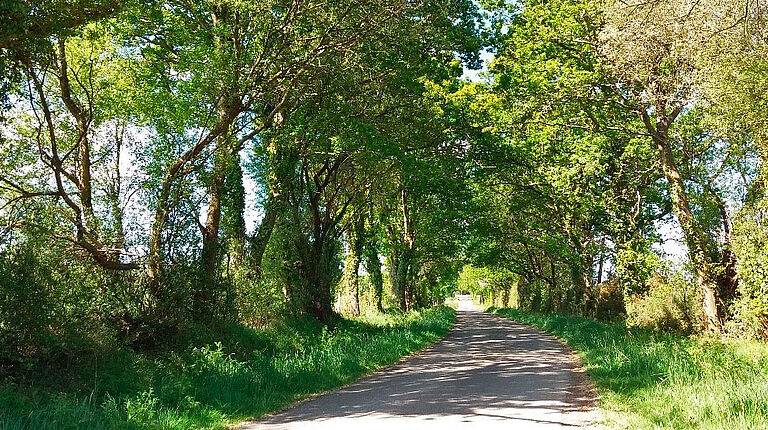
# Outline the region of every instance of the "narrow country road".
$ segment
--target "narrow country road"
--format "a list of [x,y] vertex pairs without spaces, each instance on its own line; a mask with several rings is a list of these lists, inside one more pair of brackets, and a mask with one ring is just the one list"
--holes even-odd
[[583,376],[576,372],[574,360],[565,347],[555,339],[523,325],[475,310],[470,301],[464,298],[460,300],[457,323],[444,339],[408,360],[390,367],[334,392],[320,396],[287,410],[244,425],[240,429],[312,429],[400,430],[459,429],[558,429],[590,426],[598,414],[590,408],[590,390]]

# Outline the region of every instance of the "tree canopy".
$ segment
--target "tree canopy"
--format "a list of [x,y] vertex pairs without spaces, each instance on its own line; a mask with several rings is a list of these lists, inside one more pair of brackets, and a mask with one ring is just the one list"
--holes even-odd
[[[0,73],[5,109],[0,127],[0,288],[7,299],[0,307],[0,330],[9,332],[5,354],[27,354],[31,343],[50,347],[46,336],[63,330],[81,335],[97,325],[140,347],[187,321],[234,321],[252,326],[290,315],[308,315],[326,324],[338,314],[356,315],[368,309],[415,308],[441,303],[454,290],[474,291],[493,304],[631,320],[643,301],[673,284],[694,292],[699,329],[768,336],[766,193],[766,8],[748,1],[655,0],[638,4],[609,1],[569,0],[512,2],[456,0],[225,1],[134,1],[122,3],[91,1],[6,2],[0,9]],[[676,265],[663,253],[667,231],[679,231],[684,260]],[[479,79],[468,79],[467,70],[482,68]],[[36,296],[40,306],[16,310]],[[671,299],[658,306],[684,306]]]

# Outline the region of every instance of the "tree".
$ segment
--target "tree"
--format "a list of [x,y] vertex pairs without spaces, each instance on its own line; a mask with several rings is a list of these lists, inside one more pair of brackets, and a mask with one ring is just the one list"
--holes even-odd
[[714,169],[705,186],[705,192],[720,207],[723,227],[726,231],[724,247],[719,250],[708,229],[692,208],[690,186],[686,186],[686,177],[681,173],[678,149],[686,144],[688,139],[705,139],[715,143],[701,134],[690,136],[675,128],[675,123],[695,113],[689,108],[696,100],[696,90],[700,83],[700,70],[696,63],[694,50],[707,44],[707,39],[724,27],[732,26],[741,18],[728,8],[719,8],[721,20],[717,22],[710,19],[717,7],[699,7],[696,3],[685,1],[657,1],[638,7],[628,7],[613,3],[607,10],[605,27],[600,34],[601,51],[617,80],[614,92],[622,97],[630,110],[634,111],[642,121],[645,133],[655,148],[659,167],[667,182],[674,212],[683,230],[691,259],[694,265],[697,282],[703,293],[703,306],[708,329],[720,331],[723,305],[731,299],[735,277],[721,275],[732,270],[735,262],[729,248],[729,221],[720,194],[711,186],[722,169]]
[[[127,66],[128,61],[120,57],[114,34],[94,23],[75,36],[62,35],[46,47],[46,57],[21,57],[27,85],[23,94],[29,115],[16,111],[12,120],[18,133],[12,137],[7,168],[0,176],[0,181],[7,194],[5,206],[9,211],[31,199],[44,199],[56,227],[50,232],[52,236],[71,243],[89,255],[103,268],[111,270],[133,270],[139,265],[130,259],[130,252],[125,249],[120,196],[121,161],[119,157],[123,130],[127,119],[126,104],[119,93],[130,85],[130,80],[117,74],[118,68]],[[115,222],[111,225],[102,222],[95,214],[100,211],[110,212]],[[97,195],[96,186],[105,180],[112,193]],[[22,161],[24,156],[30,164],[26,172],[14,161]]]
[[594,49],[600,28],[599,11],[582,2],[565,1],[552,3],[527,2],[520,13],[512,14],[507,33],[498,37],[498,51],[490,69],[492,80],[489,86],[479,85],[462,104],[489,134],[484,140],[474,140],[473,152],[476,203],[482,208],[474,221],[469,251],[474,264],[507,267],[525,280],[526,287],[546,309],[593,314],[595,307],[595,283],[602,279],[601,259],[618,257],[609,246],[612,242],[619,250],[635,241],[645,242],[653,221],[663,214],[656,205],[658,199],[650,198],[658,175],[650,168],[651,152],[634,130],[639,123],[622,105],[621,99],[610,90],[613,81]]
[[[707,9],[695,2],[661,1],[629,6],[616,1],[601,5],[576,0],[551,3],[528,2],[511,21],[508,34],[499,38],[500,50],[491,69],[502,109],[496,108],[496,133],[515,142],[517,163],[523,166],[521,176],[504,179],[506,184],[521,188],[532,200],[546,203],[548,222],[540,230],[547,238],[536,245],[550,255],[551,241],[570,251],[556,256],[570,271],[571,284],[588,293],[597,249],[596,237],[610,236],[617,249],[615,256],[624,280],[643,283],[643,279],[625,272],[628,268],[640,275],[645,270],[629,261],[653,239],[653,222],[672,211],[680,221],[705,299],[704,304],[710,327],[717,330],[734,288],[733,260],[726,234],[722,241],[717,238],[718,227],[728,231],[729,221],[718,179],[734,170],[732,141],[711,134],[702,122],[696,96],[702,82],[697,57],[716,31],[740,19],[726,4],[714,3]],[[548,283],[554,288],[557,270],[549,270]],[[724,20],[713,25],[709,12],[717,13]],[[664,177],[666,187],[660,188],[656,178]],[[622,219],[622,213],[630,213],[632,217]],[[523,240],[533,235],[522,232]]]

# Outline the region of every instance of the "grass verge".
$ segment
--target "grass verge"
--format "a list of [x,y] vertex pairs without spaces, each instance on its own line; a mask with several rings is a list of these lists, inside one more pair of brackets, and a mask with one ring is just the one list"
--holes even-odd
[[252,330],[237,325],[219,331],[219,341],[173,348],[151,354],[138,354],[131,351],[116,351],[105,357],[80,360],[64,371],[38,370],[7,376],[0,386],[0,429],[216,429],[270,412],[309,395],[337,387],[422,348],[440,338],[454,324],[455,315],[452,309],[442,307],[406,314],[382,314],[340,321],[331,329],[309,320],[293,321],[262,330]]
[[510,309],[494,309],[496,314],[540,328],[562,339],[578,352],[598,388],[609,427],[641,429],[768,429],[768,345],[762,342],[738,340],[722,340],[704,337],[688,338],[670,334],[661,334],[642,329],[628,328],[622,323],[603,323],[581,317],[531,313]]

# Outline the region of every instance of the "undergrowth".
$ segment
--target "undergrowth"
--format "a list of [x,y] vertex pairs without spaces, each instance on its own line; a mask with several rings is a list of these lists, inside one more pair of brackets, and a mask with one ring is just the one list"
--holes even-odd
[[428,345],[443,335],[456,320],[453,310],[442,307],[419,312],[380,314],[349,320],[338,320],[333,327],[324,327],[311,320],[299,320],[275,325],[268,329],[254,330],[239,326],[221,327],[216,331],[205,330],[203,335],[190,330],[188,337],[155,352],[138,354],[130,350],[117,350],[91,357],[80,357],[72,363],[51,365],[43,369],[35,368],[4,375],[0,389],[0,429],[54,429],[178,429],[223,428],[233,423],[260,416],[306,396],[342,385]]

